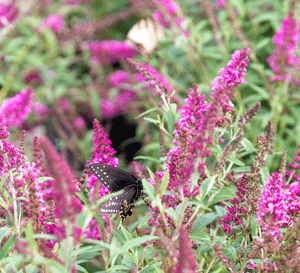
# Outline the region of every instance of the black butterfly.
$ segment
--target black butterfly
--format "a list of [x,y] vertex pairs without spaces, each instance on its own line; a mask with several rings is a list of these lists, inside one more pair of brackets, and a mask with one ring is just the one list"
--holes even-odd
[[106,187],[112,192],[123,190],[124,192],[117,196],[112,197],[107,201],[103,205],[100,210],[100,213],[105,215],[110,214],[120,213],[122,221],[127,217],[132,215],[134,205],[133,201],[138,199],[142,194],[143,186],[140,178],[138,179],[134,176],[132,174],[128,173],[121,169],[109,165],[97,163],[92,163],[89,167],[92,172],[103,184]]

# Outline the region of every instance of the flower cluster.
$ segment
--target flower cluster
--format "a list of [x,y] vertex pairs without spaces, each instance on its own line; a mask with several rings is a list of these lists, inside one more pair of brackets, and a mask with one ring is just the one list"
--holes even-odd
[[32,87],[28,87],[27,90],[21,90],[20,94],[17,94],[15,97],[5,100],[0,107],[0,123],[5,126],[9,129],[11,129],[14,127],[19,127],[21,126],[23,121],[27,120],[28,115],[31,111],[32,101],[34,94]]
[[140,54],[139,53],[135,48],[134,48],[130,46],[124,42],[122,42],[114,40],[108,40],[104,41],[96,41],[84,42],[83,47],[87,46],[91,53],[91,61],[96,64],[105,65],[109,63],[119,61],[117,60],[124,59],[134,57]]
[[16,6],[15,1],[5,1],[1,0],[0,5],[0,28],[1,28],[10,23],[17,17],[18,13],[18,9]]
[[[93,149],[91,157],[93,159],[92,162],[99,163],[107,164],[112,166],[117,167],[118,163],[118,158],[112,158],[112,155],[116,152],[110,147],[111,143],[106,133],[104,133],[103,128],[99,123],[99,122],[96,118],[93,122],[94,131],[93,140]],[[100,187],[96,187],[97,184],[101,183],[94,175],[90,175],[88,179],[87,186],[90,191],[90,201],[93,197],[96,194],[97,198],[105,195],[109,193],[109,190],[105,186],[101,184]],[[85,232],[88,238],[101,239],[103,235],[98,231],[102,229],[99,224],[94,217],[90,222]],[[108,225],[108,218],[103,215],[102,218],[105,225]],[[98,193],[94,194],[95,189],[98,189]]]
[[[226,209],[227,211],[227,215],[222,218],[221,224],[222,228],[227,234],[231,233],[233,225],[234,226],[238,226],[243,225],[242,217],[245,213],[246,212],[245,208],[243,204],[246,200],[244,196],[248,188],[247,183],[247,174],[244,174],[238,181],[234,181],[233,176],[231,178],[233,183],[237,188],[238,191],[236,193],[238,197],[239,198],[234,198],[231,200],[232,206]],[[229,175],[227,175],[227,179],[229,179]]]
[[132,79],[140,83],[143,79],[139,74],[135,74],[131,77],[129,73],[119,70],[110,74],[109,79],[110,86],[118,89],[119,93],[114,100],[106,98],[101,99],[100,105],[101,105],[102,118],[106,119],[114,117],[118,115],[127,114],[129,110],[130,103],[138,99],[136,92],[132,88]]
[[[297,224],[299,220],[298,217],[300,210],[300,204],[299,200],[300,196],[300,188],[299,190],[300,180],[291,184],[286,184],[281,174],[277,173],[273,173],[269,178],[261,192],[261,195],[258,201],[257,219],[256,220],[262,227],[262,232],[261,237],[254,237],[253,253],[251,253],[251,257],[256,258],[260,257],[263,249],[264,257],[271,257],[275,252],[279,254],[278,257],[281,257],[280,252],[284,253],[288,247],[288,245],[282,244],[283,238],[282,228],[286,228],[292,232],[289,234],[297,234],[298,230]],[[280,261],[276,266],[276,263],[269,260],[264,259],[264,269],[273,272],[274,268],[281,266]],[[251,262],[250,267],[255,268],[258,266],[252,261]]]
[[187,37],[191,36],[188,30],[189,29],[182,29],[182,24],[184,20],[183,16],[179,15],[179,11],[178,6],[174,1],[168,0],[154,0],[153,2],[158,8],[159,9],[155,10],[152,16],[153,19],[159,21],[163,27],[177,26],[176,27]]
[[290,11],[287,17],[283,21],[280,28],[278,29],[276,34],[273,38],[273,42],[275,45],[275,49],[273,54],[267,60],[269,64],[275,75],[269,79],[273,82],[278,81],[282,82],[286,81],[294,83],[298,85],[300,84],[300,79],[299,75],[300,67],[299,65],[300,61],[300,57],[296,55],[299,53],[299,48],[298,46],[300,34],[299,30],[298,23],[294,16],[294,11]]
[[44,28],[42,27],[48,28],[53,30],[53,32],[57,34],[58,33],[62,31],[65,25],[64,19],[59,15],[57,14],[51,14],[44,20],[41,27]]

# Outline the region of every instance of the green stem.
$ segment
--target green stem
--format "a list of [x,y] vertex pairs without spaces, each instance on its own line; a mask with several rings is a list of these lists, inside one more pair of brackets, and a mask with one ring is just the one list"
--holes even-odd
[[0,94],[0,101],[2,101],[6,96],[10,88],[13,81],[13,79],[18,69],[20,64],[27,55],[28,52],[30,48],[34,43],[36,40],[37,36],[36,34],[26,41],[26,42],[22,47],[14,60],[6,76],[6,78],[4,82],[3,87]]

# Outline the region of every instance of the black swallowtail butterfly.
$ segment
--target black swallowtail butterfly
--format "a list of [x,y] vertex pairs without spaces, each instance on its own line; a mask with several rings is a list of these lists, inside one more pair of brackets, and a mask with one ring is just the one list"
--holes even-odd
[[134,205],[133,201],[138,200],[142,193],[143,188],[141,180],[119,168],[104,164],[96,163],[92,163],[89,167],[92,172],[103,184],[106,187],[112,192],[123,190],[124,192],[117,196],[112,197],[101,206],[100,213],[105,215],[110,214],[120,213],[122,221],[127,217],[132,215]]

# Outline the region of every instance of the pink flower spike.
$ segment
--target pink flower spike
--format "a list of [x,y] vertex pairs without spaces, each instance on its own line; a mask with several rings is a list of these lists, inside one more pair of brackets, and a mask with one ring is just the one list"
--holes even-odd
[[30,87],[28,87],[27,90],[21,90],[21,92],[14,97],[11,98],[3,101],[2,105],[0,107],[0,123],[5,126],[10,130],[14,127],[19,127],[21,126],[23,121],[27,120],[28,115],[32,110],[31,105],[32,107],[32,100],[34,96],[34,90]]
[[60,15],[56,14],[51,14],[44,20],[43,25],[44,26],[53,30],[53,32],[58,33],[64,28],[65,24],[64,20]]

